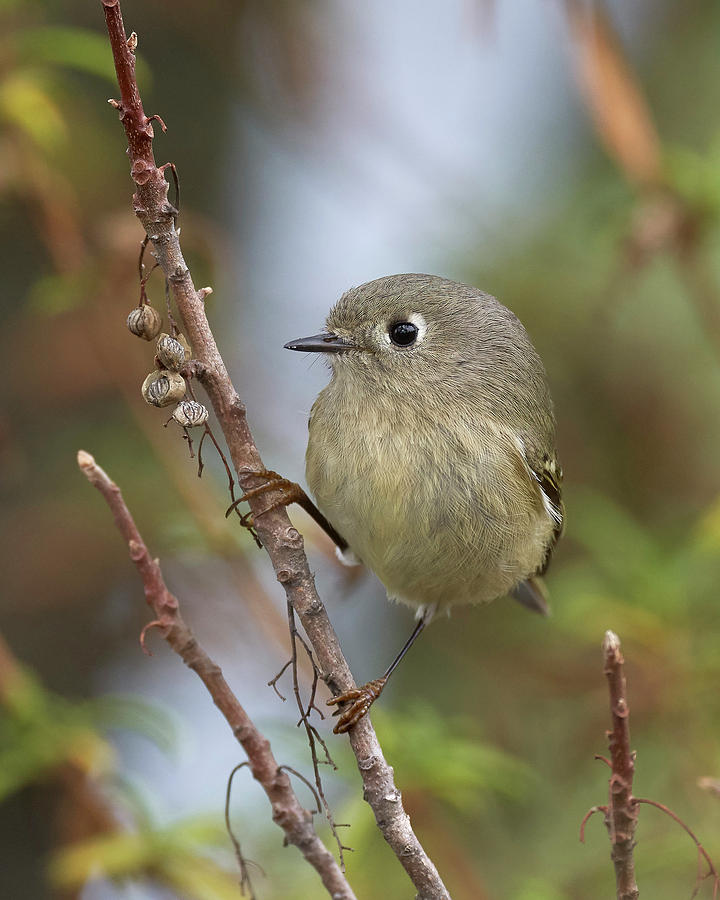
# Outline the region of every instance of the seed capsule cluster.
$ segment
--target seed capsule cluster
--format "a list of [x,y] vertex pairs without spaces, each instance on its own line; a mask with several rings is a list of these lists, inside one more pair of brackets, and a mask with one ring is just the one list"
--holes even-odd
[[180,371],[183,366],[192,356],[190,345],[182,334],[172,335],[160,332],[162,321],[158,312],[147,302],[131,310],[127,320],[127,326],[131,333],[145,340],[150,341],[157,337],[155,363],[157,368],[146,376],[141,388],[142,397],[148,404],[160,408],[178,403],[171,418],[181,427],[186,428],[203,425],[207,421],[208,411],[203,405],[193,400],[186,399],[187,385]]

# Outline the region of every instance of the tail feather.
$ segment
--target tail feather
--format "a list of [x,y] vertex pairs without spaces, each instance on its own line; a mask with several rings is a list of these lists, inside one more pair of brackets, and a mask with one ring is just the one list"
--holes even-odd
[[543,580],[537,576],[533,576],[521,582],[511,590],[510,595],[525,607],[544,616],[549,616],[551,612],[549,604],[549,596]]

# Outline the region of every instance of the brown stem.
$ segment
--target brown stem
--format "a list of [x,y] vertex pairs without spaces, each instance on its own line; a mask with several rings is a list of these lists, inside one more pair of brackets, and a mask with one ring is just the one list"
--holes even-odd
[[[611,767],[612,773],[609,784],[609,804],[605,806],[594,806],[587,812],[580,825],[580,841],[584,842],[586,825],[594,813],[603,812],[612,847],[611,857],[615,866],[617,894],[617,900],[637,900],[639,893],[635,879],[633,853],[639,806],[643,803],[661,810],[683,828],[696,845],[698,853],[698,873],[691,900],[697,896],[703,882],[712,877],[713,900],[720,898],[720,872],[695,834],[681,818],[664,804],[650,799],[633,797],[632,793],[635,753],[630,749],[629,718],[625,677],[623,669],[624,662],[619,639],[612,631],[607,631],[603,644],[605,663],[604,671],[608,679],[613,728],[608,734],[611,759],[595,756]],[[703,861],[708,871],[702,872]]]
[[313,827],[311,814],[302,807],[292,788],[289,778],[277,764],[267,740],[257,729],[229,687],[219,666],[208,656],[182,618],[177,599],[166,587],[158,561],[152,559],[117,486],[89,454],[81,450],[78,454],[78,465],[87,478],[100,492],[108,504],[118,529],[128,545],[130,555],[142,580],[146,598],[156,617],[155,624],[168,644],[201,679],[247,755],[253,776],[261,784],[271,803],[273,820],[283,829],[287,842],[297,846],[305,858],[316,870],[331,897],[355,900],[355,896],[337,862],[318,837]]
[[[248,426],[245,410],[227,372],[206,317],[203,292],[197,292],[180,248],[175,222],[175,210],[167,200],[168,184],[156,165],[152,147],[152,127],[143,110],[135,78],[133,53],[128,45],[118,0],[102,0],[122,99],[116,104],[128,139],[132,178],[135,183],[134,209],[150,239],[156,257],[168,280],[194,354],[201,364],[198,378],[204,386],[225,437],[242,488],[252,487],[250,473],[265,469]],[[285,509],[279,506],[262,513],[267,504],[281,497],[251,498],[257,533],[270,557],[276,573],[309,638],[324,679],[335,695],[356,686],[326,611],[318,595],[299,533],[292,527]],[[381,832],[416,887],[420,900],[445,900],[449,895],[438,873],[414,832],[394,780],[393,770],[386,761],[368,716],[351,729],[350,741],[363,782],[365,798],[372,809]]]
[[626,695],[626,681],[623,668],[624,662],[619,639],[612,631],[607,631],[603,644],[605,663],[604,672],[608,680],[613,728],[608,734],[612,773],[609,783],[609,802],[605,817],[612,847],[611,853],[616,875],[617,900],[637,900],[639,893],[635,878],[633,851],[635,843],[634,838],[638,814],[637,806],[632,795],[634,768],[634,753],[630,750],[629,711]]

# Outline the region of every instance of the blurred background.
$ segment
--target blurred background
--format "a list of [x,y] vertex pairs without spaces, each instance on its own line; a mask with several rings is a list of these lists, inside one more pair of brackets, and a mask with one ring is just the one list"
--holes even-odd
[[[319,330],[330,306],[347,287],[393,272],[434,272],[491,291],[521,317],[546,363],[556,403],[568,511],[567,530],[548,576],[554,616],[544,621],[509,601],[457,612],[428,630],[393,680],[372,717],[420,836],[456,900],[580,900],[615,896],[608,841],[600,817],[589,822],[585,847],[577,834],[585,810],[606,799],[607,771],[592,755],[604,752],[609,717],[600,646],[606,628],[617,630],[626,651],[639,795],[669,804],[720,859],[720,799],[697,780],[720,777],[720,112],[720,6],[711,0],[586,3],[581,0],[449,0],[441,4],[205,0],[123,0],[126,29],[139,32],[138,71],[147,113],[160,113],[169,129],[154,142],[158,161],[172,160],[180,173],[182,241],[197,285],[213,285],[208,311],[267,465],[302,482],[307,413],[328,372],[318,361],[282,351],[283,342]],[[292,707],[265,685],[289,656],[284,601],[266,557],[224,511],[228,501],[224,470],[209,447],[202,481],[180,433],[139,397],[154,351],[126,331],[124,320],[139,298],[137,259],[142,232],[132,213],[124,134],[106,99],[117,95],[100,2],[5,0],[0,4],[0,232],[3,392],[0,404],[0,835],[3,898],[231,898],[239,895],[238,873],[222,819],[227,775],[243,755],[198,681],[151,632],[145,657],[137,638],[148,617],[138,580],[103,502],[76,470],[75,451],[88,449],[120,485],[187,618],[283,761],[311,775],[309,753]],[[382,672],[411,627],[411,612],[387,604],[373,576],[337,567],[330,546],[299,511],[290,512],[306,539],[317,582],[358,680]],[[413,889],[374,826],[346,740],[328,737],[338,770],[325,772],[325,789],[349,845],[348,874],[359,898],[411,898]],[[260,899],[323,897],[316,876],[271,823],[263,792],[241,771],[230,810]],[[668,900],[690,895],[697,875],[696,848],[672,820],[646,806],[640,816],[636,862],[642,896]],[[164,286],[156,271],[147,284],[151,303],[163,310]]]

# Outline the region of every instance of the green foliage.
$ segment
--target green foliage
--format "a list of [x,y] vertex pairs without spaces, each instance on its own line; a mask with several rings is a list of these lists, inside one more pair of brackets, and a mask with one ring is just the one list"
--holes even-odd
[[45,690],[34,676],[18,672],[5,698],[5,710],[0,716],[0,802],[26,785],[44,780],[61,764],[71,763],[96,777],[104,776],[107,781],[106,798],[132,811],[136,827],[74,843],[56,852],[50,861],[49,878],[59,889],[76,889],[99,876],[117,880],[152,878],[162,882],[183,896],[207,900],[223,900],[237,897],[238,879],[207,855],[215,849],[227,852],[228,840],[221,815],[193,816],[165,827],[156,823],[148,801],[148,786],[136,786],[126,780],[116,781],[113,791],[114,752],[100,732],[107,729],[124,729],[143,734],[168,754],[175,748],[176,722],[166,712],[132,696],[111,695],[83,703],[71,703]]
[[122,832],[77,843],[56,853],[50,863],[50,880],[55,887],[62,889],[78,889],[94,878],[105,877],[114,880],[140,879],[149,876],[176,890],[180,896],[206,900],[236,900],[238,893],[238,876],[222,869],[206,854],[214,849],[227,847],[227,837],[221,817],[205,818],[195,816],[168,826],[141,830],[130,833]]
[[[75,89],[70,76],[71,72],[100,77],[117,89],[113,61],[104,34],[77,27],[46,25],[15,30],[7,38],[3,49],[7,58],[12,60],[12,65],[0,79],[0,129],[17,129],[41,154],[53,156],[69,142],[70,131],[67,110]],[[148,87],[150,80],[149,68],[136,57],[136,68],[139,84]],[[3,61],[0,54],[0,68]]]
[[513,893],[510,900],[560,900],[564,896],[559,893],[549,880],[540,878],[536,876],[530,876],[523,880],[522,886]]
[[373,715],[385,752],[414,791],[423,792],[465,814],[477,813],[486,806],[490,797],[506,801],[519,802],[534,783],[534,777],[529,766],[506,752],[481,739],[478,733],[478,723],[466,716],[443,718],[442,711],[415,699],[407,710],[388,712],[379,706]]
[[143,736],[149,740],[169,757],[176,755],[179,740],[180,724],[175,716],[163,706],[147,702],[135,695],[106,694],[101,697],[84,703],[83,709],[97,728],[103,730],[119,730],[130,731]]
[[49,771],[66,761],[77,763],[84,769],[98,773],[107,772],[112,768],[113,750],[100,733],[100,729],[123,728],[142,734],[168,753],[175,745],[176,725],[168,714],[136,697],[111,695],[93,701],[73,703],[46,690],[34,676],[23,672],[14,682],[4,709],[0,713],[0,801],[20,789],[45,777]]
[[71,311],[85,303],[95,281],[96,273],[89,268],[76,272],[59,275],[54,273],[39,277],[35,282],[28,293],[27,300],[28,312],[49,316],[57,315]]
[[48,771],[63,762],[71,760],[81,763],[86,769],[103,769],[112,754],[110,748],[92,729],[91,720],[85,711],[46,691],[35,678],[27,674],[16,680],[9,696],[6,710],[0,714],[0,799],[45,776]]
[[66,123],[58,106],[48,91],[48,80],[42,73],[24,69],[7,76],[0,84],[0,117],[6,126],[16,127],[40,149],[46,152],[52,151],[67,139]]
[[720,133],[716,133],[703,153],[690,147],[682,146],[671,148],[667,151],[666,165],[672,185],[691,206],[715,218],[720,214]]
[[[46,65],[75,70],[103,78],[116,86],[114,65],[106,37],[103,33],[74,27],[50,26],[26,28],[17,34],[14,43],[14,47],[21,65]],[[140,62],[137,66],[138,77],[148,78],[148,69]]]

